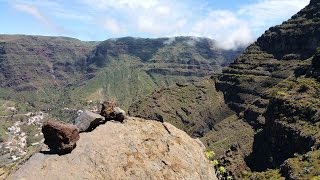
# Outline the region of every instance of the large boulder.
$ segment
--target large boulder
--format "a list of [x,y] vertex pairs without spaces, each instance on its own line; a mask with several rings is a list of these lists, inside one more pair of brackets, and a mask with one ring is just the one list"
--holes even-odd
[[45,139],[44,143],[49,147],[51,152],[54,153],[60,154],[65,154],[69,153],[76,147],[76,143],[79,139],[80,138],[78,130],[76,126],[69,124],[52,120],[48,120],[50,121],[45,122],[42,127],[42,132]]
[[100,115],[87,110],[84,110],[80,115],[80,116],[75,119],[75,124],[78,128],[80,133],[81,132],[86,131],[91,131],[101,124],[105,122],[105,118],[104,117]]
[[147,179],[151,180],[160,179],[211,180],[216,179],[214,169],[210,164],[204,154],[205,147],[200,141],[192,138],[182,131],[167,123],[163,123],[155,121],[149,121],[137,118],[133,118],[129,117],[125,123],[118,123],[111,121],[106,122],[106,124],[98,126],[95,130],[89,133],[82,133],[75,149],[69,154],[63,156],[53,155],[49,155],[38,153],[32,156],[17,172],[13,173],[9,179],[18,179],[31,180],[44,179],[48,180],[55,179],[63,179],[67,180],[74,179],[121,179],[126,180]]

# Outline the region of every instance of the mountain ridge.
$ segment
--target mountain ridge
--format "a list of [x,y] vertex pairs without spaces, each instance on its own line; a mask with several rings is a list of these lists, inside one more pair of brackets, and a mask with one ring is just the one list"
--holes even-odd
[[[320,45],[320,4],[319,0],[315,0],[287,21],[268,30],[252,44],[228,67],[223,69],[222,73],[212,76],[214,80],[213,91],[224,99],[224,103],[233,111],[233,115],[227,118],[216,120],[210,116],[206,121],[217,121],[208,132],[203,134],[202,140],[207,147],[218,153],[220,163],[227,167],[228,171],[236,178],[243,179],[259,178],[263,179],[267,177],[295,179],[308,179],[319,176],[317,162],[319,136],[317,132],[318,122],[318,107],[317,94],[319,90],[318,73],[318,56],[317,52]],[[150,112],[142,116],[157,120],[152,108],[143,105],[151,100],[148,99],[133,105],[133,112],[140,112],[139,108],[145,112]],[[161,101],[169,101],[169,99],[179,99],[180,95],[175,93],[180,91],[182,87],[174,87],[167,91],[173,93],[163,96]],[[201,100],[197,109],[206,108],[206,102]],[[157,111],[158,116],[166,117],[165,112]],[[178,115],[171,113],[171,119],[180,119]],[[175,109],[180,109],[184,105],[176,104]],[[155,98],[159,95],[154,93],[149,98]],[[166,109],[164,105],[156,109]],[[163,121],[172,122],[164,117]],[[184,93],[189,93],[188,87]],[[306,174],[302,169],[307,169]],[[185,129],[186,125],[180,128]]]
[[[9,99],[14,96],[16,101],[31,103],[32,108],[51,109],[60,102],[67,105],[85,104],[89,100],[99,101],[105,97],[115,97],[125,108],[139,96],[151,93],[155,88],[168,86],[180,81],[192,81],[221,69],[221,67],[231,62],[232,58],[240,53],[242,49],[226,51],[217,48],[213,40],[206,38],[183,37],[151,39],[126,37],[97,42],[85,42],[74,38],[64,37],[13,35],[1,35],[0,40],[0,65],[1,95],[1,99]],[[141,86],[141,92],[127,85],[121,95],[117,91],[116,84],[125,84],[129,81],[136,82],[130,86]],[[98,85],[97,81],[105,81],[105,84]],[[128,101],[124,100],[123,95],[129,96]],[[30,92],[36,93],[38,97],[31,96]]]

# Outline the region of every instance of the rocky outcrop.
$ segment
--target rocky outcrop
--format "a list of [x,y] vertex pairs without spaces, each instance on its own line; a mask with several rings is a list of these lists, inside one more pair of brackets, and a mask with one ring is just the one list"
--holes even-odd
[[285,178],[289,180],[304,179],[316,179],[320,177],[320,170],[319,172],[320,166],[320,161],[319,157],[320,153],[320,149],[316,151],[312,151],[308,153],[301,155],[297,155],[293,158],[291,158],[285,161],[280,167],[280,171]]
[[126,118],[126,112],[119,107],[117,107],[113,108],[113,110],[115,115],[115,119],[114,120],[121,122],[123,122]]
[[104,117],[100,115],[87,110],[85,110],[85,111],[81,113],[79,117],[76,118],[74,124],[78,127],[79,131],[79,132],[90,131],[91,131],[101,124],[105,122],[105,118]]
[[[255,171],[264,171],[271,167],[277,169],[281,166],[281,174],[289,179],[309,179],[314,176],[308,176],[308,169],[304,172],[297,167],[310,168],[310,172],[314,171],[319,171],[319,167],[314,163],[310,163],[308,167],[303,165],[298,165],[296,154],[309,154],[308,151],[318,151],[319,145],[319,129],[318,125],[319,119],[319,82],[317,81],[319,74],[317,69],[318,63],[318,54],[320,26],[319,21],[320,15],[319,13],[320,5],[319,1],[312,1],[309,5],[283,24],[269,29],[232,64],[217,79],[217,86],[224,94],[227,102],[232,109],[244,115],[244,120],[257,130],[253,142],[253,152],[245,159],[250,168]],[[310,161],[318,161],[310,157]],[[295,162],[296,164],[292,163],[288,166],[288,162]],[[296,159],[291,161],[291,158]]]
[[214,90],[214,81],[211,79],[206,79],[199,82],[195,82],[191,84],[183,84],[179,83],[172,87],[156,91],[151,95],[136,102],[130,106],[128,115],[142,117],[148,119],[156,120],[162,122],[168,122],[185,131],[193,137],[202,137],[213,129],[214,125],[233,114],[235,114],[225,105],[223,96]]
[[[227,167],[228,174],[232,175],[236,178],[241,178],[242,171],[250,169],[245,165],[244,157],[250,154],[252,150],[254,131],[250,125],[240,119],[235,112],[231,111],[225,103],[224,98],[222,93],[218,93],[215,89],[215,82],[211,79],[205,79],[200,82],[196,82],[189,84],[178,83],[174,86],[156,91],[151,95],[134,103],[129,109],[129,115],[136,116],[163,122],[168,122],[183,130],[193,137],[200,137],[201,141],[211,150],[214,150],[216,157],[223,166]],[[241,147],[238,152],[231,155],[237,157],[224,156],[226,151],[232,144],[236,144]]]
[[100,114],[108,121],[109,120],[113,120],[121,122],[123,122],[126,117],[126,112],[119,107],[117,107],[117,105],[115,101],[106,101],[102,103],[102,106]]
[[319,46],[320,39],[319,6],[319,2],[313,2],[290,19],[282,24],[271,28],[264,33],[256,42],[248,47],[245,52],[230,65],[230,67],[223,70],[223,74],[217,78],[217,88],[222,91],[225,95],[226,100],[231,108],[238,112],[245,111],[250,105],[256,117],[262,115],[267,106],[267,102],[264,107],[258,107],[253,103],[258,100],[264,101],[268,99],[263,92],[287,78],[296,74],[298,69],[304,66],[306,60],[313,56]]
[[[292,158],[297,153],[304,154],[309,151],[318,149],[319,133],[319,95],[320,91],[318,67],[320,40],[320,4],[319,0],[312,0],[310,4],[287,21],[266,31],[256,42],[251,45],[227,68],[220,74],[213,76],[215,83],[212,87],[218,92],[214,94],[215,98],[224,98],[221,104],[226,103],[230,109],[235,112],[240,123],[236,120],[231,121],[233,123],[237,123],[237,128],[232,128],[244,139],[249,143],[242,143],[240,147],[247,146],[241,155],[235,160],[232,155],[226,163],[228,168],[232,168],[245,160],[251,169],[255,171],[263,171],[269,168],[279,168],[285,159]],[[214,146],[220,146],[219,152],[228,150],[231,144],[239,142],[239,138],[220,132],[230,132],[231,126],[229,117],[212,123],[210,131],[206,132],[203,141],[208,142],[217,135],[223,139],[221,144],[214,140],[208,145],[212,150]],[[154,94],[151,98],[137,103],[140,115],[144,113],[146,101],[156,111],[163,100]],[[150,113],[149,117],[166,120],[165,113],[171,110],[163,105],[164,112]],[[291,168],[299,179],[309,179],[296,168]],[[197,109],[203,109],[207,107],[206,100],[201,100]],[[171,114],[170,118],[179,118],[182,113]],[[313,163],[309,165],[319,171],[319,167]],[[241,130],[249,132],[248,136],[243,136]],[[181,107],[181,103],[176,103],[174,107]],[[247,170],[241,164],[238,169]],[[192,135],[195,131],[186,131]],[[167,98],[168,102],[175,98]],[[240,172],[238,178],[243,178]],[[220,125],[222,129],[216,129]]]
[[114,108],[118,106],[117,105],[115,101],[106,101],[102,103],[102,107],[101,110],[100,115],[106,118],[106,120],[110,120],[115,118]]
[[320,50],[319,48],[317,52],[314,56],[312,60],[312,64],[311,69],[308,73],[308,75],[315,78],[319,81],[320,81]]
[[65,123],[52,120],[48,120],[50,121],[45,122],[43,126],[42,127],[42,132],[45,139],[44,143],[50,148],[51,153],[64,154],[69,153],[76,147],[76,143],[79,139],[79,133],[77,127],[73,125],[65,124]]
[[167,123],[163,123],[154,121],[148,121],[137,118],[130,118],[124,123],[109,122],[98,127],[93,132],[80,134],[81,137],[77,144],[77,148],[70,153],[63,156],[53,155],[49,155],[38,153],[31,157],[17,172],[13,173],[9,179],[49,179],[149,179],[187,179],[194,180],[201,179],[212,180],[216,179],[213,167],[209,163],[204,154],[204,147],[200,141],[191,138],[184,132]]

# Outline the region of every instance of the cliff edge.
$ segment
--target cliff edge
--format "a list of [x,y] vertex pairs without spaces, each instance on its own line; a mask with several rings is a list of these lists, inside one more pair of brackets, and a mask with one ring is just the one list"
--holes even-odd
[[11,175],[9,179],[77,179],[191,179],[216,179],[214,168],[209,163],[204,154],[204,146],[200,141],[190,137],[184,132],[167,123],[163,123],[154,121],[148,121],[138,118],[129,117],[125,123],[118,123],[112,121],[98,127],[92,132],[80,134],[80,139],[77,143],[77,147],[70,153],[62,156],[43,153],[38,153],[34,155],[16,172]]

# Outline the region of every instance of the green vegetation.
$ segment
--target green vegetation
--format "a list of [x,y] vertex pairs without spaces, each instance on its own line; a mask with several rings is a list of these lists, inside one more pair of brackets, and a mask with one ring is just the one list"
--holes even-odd
[[249,171],[243,172],[243,179],[246,180],[285,180],[285,178],[281,176],[280,172],[279,170],[275,170],[269,169],[263,172],[247,172]]
[[320,167],[320,150],[316,150],[305,154],[304,155],[300,155],[297,157],[288,159],[285,165],[285,167],[287,170],[288,168],[291,173],[290,175],[293,177],[298,177],[302,179],[319,179],[320,173],[319,171]]
[[135,58],[130,56],[124,55],[115,60],[110,62],[108,67],[101,69],[94,78],[91,79],[81,86],[75,87],[70,91],[71,97],[71,101],[76,102],[79,100],[89,101],[87,100],[100,101],[107,97],[112,98],[116,98],[119,103],[121,107],[128,107],[128,104],[136,100],[140,97],[146,95],[150,93],[157,87],[154,83],[152,79],[146,74],[146,72],[137,67],[139,65],[139,61]]
[[[178,37],[171,41],[167,38],[154,39],[132,38],[131,37],[107,40],[103,42],[83,42],[76,39],[60,37],[0,35],[1,46],[0,63],[1,68],[0,73],[0,99],[9,100],[15,102],[19,112],[46,110],[51,110],[51,114],[61,119],[73,117],[67,113],[60,111],[65,107],[73,109],[82,108],[89,101],[99,102],[107,97],[115,97],[122,108],[127,109],[131,103],[151,93],[157,88],[167,87],[179,82],[185,82],[197,80],[202,76],[220,69],[219,64],[227,64],[242,50],[219,51],[212,40],[204,38]],[[0,115],[4,112],[0,110]]]
[[213,166],[215,167],[216,171],[216,172],[218,179],[222,179],[233,180],[233,176],[230,175],[230,174],[225,167],[221,164],[219,164],[218,160],[216,158],[215,152],[211,150],[207,150],[206,152],[205,150],[205,154],[208,159]]
[[206,157],[210,160],[208,161],[213,161],[215,156],[215,155],[214,151],[206,151],[205,153]]

